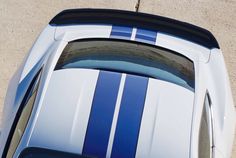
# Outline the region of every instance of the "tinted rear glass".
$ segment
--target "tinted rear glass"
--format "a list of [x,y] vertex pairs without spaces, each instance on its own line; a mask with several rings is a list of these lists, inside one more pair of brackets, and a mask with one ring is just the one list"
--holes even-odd
[[182,86],[191,90],[194,90],[194,65],[192,61],[185,57],[177,53],[167,50],[158,48],[154,46],[146,45],[134,42],[115,41],[109,40],[85,40],[81,41],[75,41],[68,44],[61,55],[57,64],[55,70],[73,68],[80,68],[95,69],[111,71],[126,73],[149,77],[162,80],[176,84]]

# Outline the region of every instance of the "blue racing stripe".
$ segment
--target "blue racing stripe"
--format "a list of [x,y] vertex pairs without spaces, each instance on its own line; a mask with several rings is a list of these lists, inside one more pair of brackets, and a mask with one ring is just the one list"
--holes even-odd
[[112,26],[112,30],[110,36],[110,37],[114,38],[129,39],[130,39],[132,34],[132,29],[134,28],[122,26]]
[[93,100],[90,116],[87,129],[83,150],[83,155],[99,158],[105,158],[110,134],[114,111],[118,93],[121,78],[121,74],[117,73],[102,71],[100,71]]
[[123,96],[121,102],[119,114],[114,139],[111,156],[111,158],[133,158],[135,157],[137,144],[139,133],[142,116],[145,101],[148,82],[148,78],[131,75],[127,75],[124,89]]
[[135,40],[147,43],[155,44],[157,35],[157,32],[155,31],[146,30],[138,28],[136,33]]

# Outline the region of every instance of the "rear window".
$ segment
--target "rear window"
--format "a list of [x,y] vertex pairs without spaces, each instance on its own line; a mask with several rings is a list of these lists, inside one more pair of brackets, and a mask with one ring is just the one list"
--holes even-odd
[[112,71],[133,74],[162,80],[176,84],[184,87],[194,91],[194,65],[192,61],[185,57],[179,54],[169,50],[159,48],[159,47],[143,44],[135,42],[131,42],[115,40],[82,40],[71,42],[67,45],[59,59],[57,64],[55,70],[73,68],[77,68],[94,69]]

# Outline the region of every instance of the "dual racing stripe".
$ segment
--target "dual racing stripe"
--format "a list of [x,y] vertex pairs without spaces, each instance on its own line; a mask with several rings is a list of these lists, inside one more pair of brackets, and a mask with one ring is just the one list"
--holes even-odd
[[[84,155],[100,158],[104,158],[106,157],[109,141],[113,118],[121,79],[122,74],[112,72],[100,71],[94,96],[89,120],[82,153]],[[111,152],[109,155],[113,158],[131,158],[135,157],[139,133],[140,126],[145,102],[146,94],[148,83],[148,78],[131,75],[127,75],[125,83],[119,111],[117,123],[113,142]],[[112,26],[112,30],[110,36],[111,38],[126,39],[130,40],[131,36],[135,37],[134,40],[146,43],[155,44],[157,35],[157,32],[137,28],[133,31],[134,28],[130,27],[120,26]]]
[[135,36],[134,40],[137,41],[151,44],[155,44],[156,42],[157,35],[157,31],[148,30],[139,28],[135,28],[122,26],[112,26],[111,35],[110,33],[110,38],[126,39],[130,40],[133,33],[134,35],[135,33],[134,38]]
[[[111,132],[112,122],[114,118],[114,114],[119,88],[122,74],[118,73],[101,71],[100,72],[95,92],[87,130],[82,154],[88,156],[100,158],[105,158],[107,153],[109,139]],[[145,101],[147,88],[148,84],[148,78],[131,75],[127,75],[124,86],[123,94],[121,100],[117,123],[112,147],[110,154],[112,158],[133,158],[135,157],[139,133]]]

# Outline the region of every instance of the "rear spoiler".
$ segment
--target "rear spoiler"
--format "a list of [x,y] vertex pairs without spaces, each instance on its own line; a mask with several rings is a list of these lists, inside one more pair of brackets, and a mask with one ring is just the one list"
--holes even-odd
[[136,27],[143,28],[151,30],[156,31],[178,37],[201,45],[210,49],[215,48],[220,48],[218,43],[212,33],[207,30],[197,26],[187,23],[164,17],[143,13],[134,12],[130,11],[117,10],[107,9],[72,9],[68,10],[65,10],[56,15],[49,23],[50,25],[55,26],[73,25],[80,24],[106,24],[126,26]]

